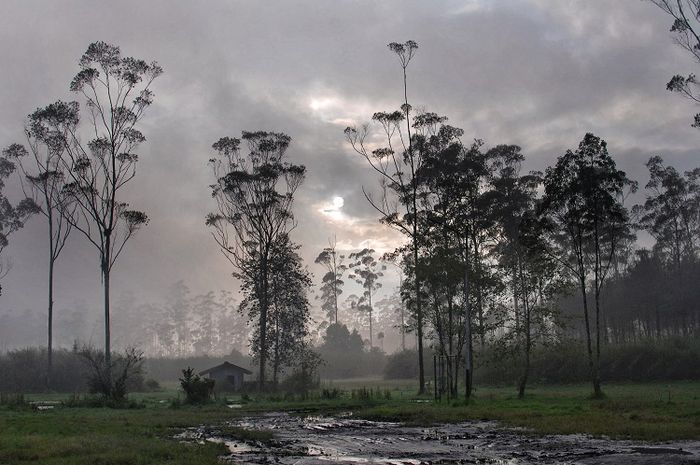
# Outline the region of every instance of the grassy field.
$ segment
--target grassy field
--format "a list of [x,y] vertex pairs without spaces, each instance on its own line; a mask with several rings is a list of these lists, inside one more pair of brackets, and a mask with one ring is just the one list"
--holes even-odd
[[[174,389],[153,393],[133,393],[130,398],[141,405],[139,409],[78,408],[58,407],[52,410],[38,411],[27,405],[0,407],[0,464],[38,463],[47,465],[100,464],[214,464],[225,449],[221,444],[208,443],[200,445],[179,442],[172,437],[188,426],[219,425],[238,416],[261,411],[294,410],[299,412],[332,413],[339,410],[351,410],[358,416],[373,419],[399,420],[415,424],[426,424],[477,419],[500,420],[504,425],[529,428],[534,433],[578,433],[650,440],[700,439],[700,382],[681,382],[658,384],[606,385],[606,399],[594,400],[589,398],[589,385],[544,386],[532,388],[524,400],[517,399],[514,388],[477,388],[473,400],[466,406],[463,401],[428,403],[414,396],[415,389],[412,383],[365,379],[325,382],[323,388],[343,390],[341,398],[298,401],[268,399],[245,402],[240,409],[229,409],[224,401],[202,407],[171,407],[171,400],[178,395]],[[63,400],[67,395],[27,395],[26,400]],[[247,433],[233,428],[220,428],[226,435],[240,438]],[[350,394],[354,391],[358,395],[364,388],[373,389],[371,397]],[[240,398],[230,398],[229,402],[240,402]]]
[[605,386],[605,399],[593,399],[589,397],[590,389],[588,385],[554,386],[541,386],[530,389],[524,400],[518,399],[513,388],[479,388],[468,406],[463,401],[448,403],[428,404],[406,402],[399,404],[387,404],[362,409],[355,414],[369,419],[402,421],[417,424],[423,424],[472,420],[497,420],[508,426],[525,427],[539,434],[560,434],[583,433],[600,436],[660,441],[676,439],[700,439],[700,382],[677,382],[669,384],[622,384]]

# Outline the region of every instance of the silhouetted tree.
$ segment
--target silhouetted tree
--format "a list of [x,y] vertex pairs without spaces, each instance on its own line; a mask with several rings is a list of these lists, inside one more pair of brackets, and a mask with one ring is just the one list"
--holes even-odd
[[405,309],[406,307],[401,296],[401,291],[403,288],[403,265],[400,261],[404,251],[395,248],[395,251],[385,254],[382,258],[383,262],[393,265],[397,270],[399,274],[399,284],[395,294],[387,298],[384,303],[387,306],[394,307],[394,312],[397,313],[399,318],[398,327],[400,331],[401,339],[401,350],[406,352],[406,346],[405,339],[409,326]]
[[696,260],[698,235],[700,231],[700,167],[681,175],[674,167],[665,166],[661,157],[656,156],[649,159],[646,165],[649,170],[650,179],[646,186],[647,196],[644,204],[634,208],[640,217],[640,224],[656,241],[655,249],[664,257],[668,257],[676,270],[680,271],[682,263]]
[[[299,246],[290,241],[287,235],[280,237],[272,246],[269,261],[269,277],[270,305],[268,309],[265,339],[268,341],[266,358],[270,359],[272,366],[272,379],[274,386],[278,385],[279,376],[286,367],[292,366],[305,350],[308,336],[308,324],[310,320],[310,310],[307,293],[312,281],[308,272],[303,266],[302,260],[298,253]],[[245,312],[253,325],[251,344],[255,358],[261,357],[259,349],[262,336],[259,316],[261,307],[258,296],[254,290],[256,283],[255,277],[247,274],[242,277],[243,281],[242,288],[246,297],[241,304],[241,310]],[[255,267],[257,263],[252,263],[250,267]]]
[[[602,396],[600,375],[601,319],[600,295],[615,259],[619,245],[629,234],[628,214],[622,202],[627,188],[634,189],[635,185],[627,178],[625,173],[617,169],[614,161],[608,153],[606,142],[589,133],[584,138],[575,152],[570,150],[558,158],[556,164],[546,170],[544,181],[545,193],[538,212],[543,222],[540,232],[544,238],[543,251],[557,261],[578,281],[581,293],[586,331],[586,343],[591,377],[595,396]],[[595,356],[593,351],[589,312],[588,287],[591,280],[595,303]]]
[[271,269],[270,286],[272,298],[272,304],[270,308],[270,321],[268,338],[271,342],[271,357],[273,365],[273,382],[277,386],[279,376],[285,366],[291,366],[297,361],[303,361],[306,355],[308,332],[308,325],[310,321],[310,307],[307,295],[307,291],[311,285],[311,278],[308,272],[303,266],[302,259],[298,252],[299,246],[291,242],[287,236],[282,236],[273,248],[271,259]]
[[[696,0],[649,0],[673,18],[673,23],[670,29],[674,36],[675,42],[692,55],[696,60],[700,62],[700,3]],[[681,75],[674,75],[667,85],[667,90],[678,93],[695,102],[700,104],[700,89],[695,74],[691,74],[686,77]],[[700,114],[696,114],[692,126],[696,128],[700,127]]]
[[105,367],[111,367],[110,312],[110,280],[113,267],[128,241],[149,220],[144,212],[129,209],[129,205],[123,201],[123,189],[135,176],[138,157],[134,150],[146,139],[136,126],[153,100],[152,83],[162,72],[162,68],[155,62],[150,63],[130,57],[122,57],[119,47],[102,42],[95,42],[90,45],[79,61],[80,70],[70,83],[70,90],[80,95],[86,101],[89,141],[85,143],[79,131],[79,107],[77,102],[64,103],[60,101],[35,111],[30,117],[33,133],[50,133],[63,147],[59,159],[67,179],[62,192],[76,209],[76,215],[64,217],[99,251],[104,298]]
[[356,376],[361,373],[362,365],[357,362],[363,360],[364,354],[364,346],[362,338],[355,328],[351,333],[345,324],[335,323],[328,326],[325,333],[323,342],[319,348],[320,355],[326,363],[323,368],[327,377],[336,378],[346,378]]
[[345,255],[338,253],[336,249],[336,241],[334,237],[333,241],[329,241],[329,247],[324,248],[315,259],[315,263],[322,265],[327,270],[322,279],[321,291],[322,309],[326,314],[332,323],[338,323],[338,296],[342,294],[342,288],[344,284],[342,278],[348,267],[344,263]]
[[365,248],[358,252],[350,254],[349,258],[351,261],[349,267],[352,271],[350,278],[363,287],[363,293],[356,303],[356,308],[363,312],[367,312],[369,321],[369,334],[370,348],[373,348],[373,306],[372,299],[377,290],[382,286],[379,280],[383,275],[383,270],[387,269],[385,265],[380,265],[374,256],[375,250]]
[[270,258],[274,244],[296,225],[291,210],[295,192],[304,179],[305,166],[289,164],[284,158],[292,138],[284,134],[271,132],[243,132],[242,139],[248,146],[248,154],[241,152],[241,139],[226,137],[212,144],[217,156],[209,160],[216,180],[211,187],[213,196],[217,204],[217,212],[208,215],[206,223],[213,228],[212,235],[235,269],[234,277],[251,280],[254,284],[250,290],[254,294],[259,306],[259,341],[253,349],[259,358],[259,386],[262,391],[265,381],[265,369],[268,351],[267,330],[269,308],[272,302],[270,290]]
[[426,211],[425,220],[428,239],[425,244],[426,255],[423,259],[426,269],[426,283],[430,283],[429,292],[435,304],[432,321],[441,355],[449,361],[446,372],[450,395],[456,395],[459,364],[459,354],[464,349],[465,357],[466,397],[470,396],[473,373],[473,308],[481,309],[484,270],[481,261],[483,239],[489,225],[488,204],[484,199],[484,186],[488,172],[485,157],[481,150],[482,142],[477,140],[469,147],[465,147],[460,140],[463,130],[444,124],[446,117],[426,117],[424,124],[435,128],[427,132],[428,137],[418,139],[423,147],[425,156],[423,166],[419,173],[421,183],[425,186],[424,207]]
[[49,245],[48,276],[47,350],[47,387],[50,386],[53,350],[53,299],[55,263],[63,249],[72,228],[71,223],[67,218],[73,219],[75,206],[67,200],[63,192],[66,180],[60,158],[65,149],[61,137],[52,131],[47,132],[40,122],[35,122],[30,114],[30,122],[25,131],[29,147],[29,152],[23,145],[13,144],[3,151],[5,156],[17,161],[21,174],[20,178],[25,196],[32,199],[47,221]]
[[[404,102],[399,111],[374,113],[372,119],[381,125],[387,146],[372,150],[365,143],[368,133],[367,124],[361,128],[349,127],[345,128],[345,135],[352,148],[365,159],[374,171],[380,175],[381,199],[375,200],[365,192],[365,196],[370,203],[382,216],[382,222],[390,225],[409,237],[412,246],[413,260],[413,277],[414,293],[412,307],[415,313],[419,363],[419,393],[425,393],[425,374],[423,356],[423,309],[421,295],[421,287],[422,277],[418,269],[421,233],[418,220],[420,197],[420,185],[415,175],[422,165],[422,153],[414,146],[412,108],[407,99],[407,68],[419,45],[412,39],[402,44],[393,42],[388,45],[389,49],[397,55],[403,72],[403,84]],[[401,213],[399,210],[393,199],[397,200],[401,207]]]
[[[3,258],[2,254],[9,243],[9,237],[14,233],[23,228],[24,224],[30,216],[40,211],[39,208],[32,198],[26,197],[14,205],[10,201],[6,196],[4,192],[6,185],[6,180],[16,171],[16,166],[10,158],[14,158],[13,154],[13,150],[8,149],[3,151],[0,161],[0,258]],[[8,261],[4,260],[0,262],[0,279],[4,278],[9,271],[11,265]],[[0,285],[0,295],[3,289]]]

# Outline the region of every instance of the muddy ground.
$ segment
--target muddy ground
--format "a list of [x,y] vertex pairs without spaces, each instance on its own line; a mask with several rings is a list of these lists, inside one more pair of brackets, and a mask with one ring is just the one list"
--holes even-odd
[[392,465],[448,464],[628,464],[637,465],[658,464],[679,465],[700,464],[700,441],[655,444],[594,438],[582,435],[533,436],[525,431],[503,428],[492,422],[475,422],[427,427],[415,427],[389,422],[376,422],[354,419],[350,413],[334,417],[307,417],[278,413],[273,413],[230,422],[228,426],[274,431],[274,439],[266,444],[255,441],[236,441],[227,439],[217,427],[193,427],[177,437],[181,440],[201,442],[206,441],[224,442],[232,453],[222,458],[232,463],[251,464],[293,464],[304,465],[336,463],[345,464],[372,463]]

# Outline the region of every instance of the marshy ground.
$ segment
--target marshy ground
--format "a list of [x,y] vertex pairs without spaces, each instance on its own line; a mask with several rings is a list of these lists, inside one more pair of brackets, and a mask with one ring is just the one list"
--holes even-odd
[[[675,441],[656,444],[636,441],[595,438],[585,435],[533,435],[521,430],[505,428],[495,422],[468,422],[427,427],[406,425],[394,422],[378,422],[354,418],[351,412],[330,417],[322,416],[301,416],[285,413],[272,412],[264,415],[248,417],[230,422],[221,429],[202,426],[188,429],[177,435],[177,439],[183,441],[224,443],[230,453],[222,459],[233,463],[258,464],[321,465],[330,462],[344,464],[373,463],[394,465],[445,464],[629,464],[700,464],[700,441]],[[229,427],[255,432],[272,432],[272,438],[266,439],[255,438],[237,439],[226,433]]]
[[[700,462],[700,382],[655,383],[607,385],[605,399],[591,399],[589,385],[535,386],[523,400],[518,399],[513,388],[479,388],[468,406],[459,401],[434,404],[427,398],[416,398],[412,385],[373,380],[334,383],[329,387],[349,391],[364,386],[390,393],[389,400],[383,394],[367,400],[344,395],[326,400],[317,392],[308,400],[253,399],[229,398],[202,407],[186,406],[170,402],[179,394],[173,389],[129,396],[141,408],[129,409],[92,408],[59,404],[52,409],[38,410],[30,404],[0,406],[0,464],[39,464],[46,465],[105,464],[136,465],[163,464],[272,463],[371,462],[414,465],[425,463],[580,463],[687,464]],[[27,401],[41,400],[60,401],[69,397],[65,394],[24,396]]]

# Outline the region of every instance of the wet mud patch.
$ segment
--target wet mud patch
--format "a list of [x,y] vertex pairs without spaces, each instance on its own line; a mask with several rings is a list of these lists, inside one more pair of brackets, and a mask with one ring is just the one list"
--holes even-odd
[[[656,444],[631,441],[616,441],[579,435],[547,436],[533,436],[521,431],[503,428],[493,422],[474,422],[426,427],[416,427],[390,422],[377,422],[353,418],[351,413],[334,417],[302,417],[280,413],[273,413],[229,422],[223,428],[209,427],[190,428],[176,437],[180,440],[198,442],[211,441],[225,443],[230,453],[221,458],[227,462],[245,464],[296,464],[300,465],[357,464],[371,463],[391,465],[452,464],[563,464],[599,465],[614,464],[648,465],[655,464],[700,465],[700,441],[690,441]],[[228,428],[243,429],[252,433],[272,431],[274,438],[267,441],[248,439],[237,439],[220,433]]]

